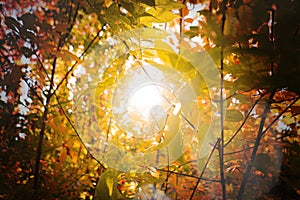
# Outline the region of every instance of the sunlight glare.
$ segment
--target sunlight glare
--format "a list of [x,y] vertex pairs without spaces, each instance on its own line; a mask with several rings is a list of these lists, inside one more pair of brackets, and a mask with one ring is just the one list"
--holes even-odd
[[161,86],[151,83],[153,84],[150,84],[144,85],[138,88],[129,99],[128,110],[130,118],[134,120],[144,121],[145,122],[153,120],[158,120],[162,118],[165,114],[165,109],[167,109],[169,102],[165,99],[164,98],[165,93],[164,95],[166,89]]

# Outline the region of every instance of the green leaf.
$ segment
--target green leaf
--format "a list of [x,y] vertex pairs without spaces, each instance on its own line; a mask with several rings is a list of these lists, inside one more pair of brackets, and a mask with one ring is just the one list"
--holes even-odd
[[226,115],[225,120],[229,122],[238,122],[243,120],[244,118],[243,114],[240,111],[236,110],[226,110]]
[[190,31],[185,32],[184,35],[186,35],[191,38],[192,38],[199,35],[199,28],[196,26],[191,26],[190,29]]
[[106,182],[106,179],[110,174],[108,170],[103,173],[102,173],[100,178],[98,182],[95,190],[95,194],[94,199],[110,199],[109,193]]
[[173,52],[173,48],[167,43],[161,40],[155,40],[154,42],[155,48],[164,50],[168,51]]
[[236,29],[237,25],[238,27],[239,21],[237,18],[237,14],[235,12],[237,11],[234,9],[228,9],[225,11],[226,15],[226,20],[224,26],[224,35],[229,36],[235,36],[237,32],[237,27]]
[[129,18],[121,15],[119,18],[120,21],[125,24],[131,25],[132,24]]
[[165,138],[165,139],[168,144],[168,146],[169,156],[171,160],[176,159],[183,153],[183,146],[182,142],[183,142],[182,136],[180,132],[180,123],[181,125],[179,114],[182,111],[178,111],[180,112],[176,115],[169,115],[169,116],[167,120],[167,126],[169,127],[166,133]]
[[187,72],[194,69],[194,67],[186,60],[181,56],[176,54],[176,53],[171,51],[163,50],[158,49],[157,52],[158,57],[163,61],[166,65],[167,66],[171,67],[179,71],[180,72]]
[[100,200],[103,199],[111,199],[113,188],[113,179],[115,176],[114,171],[110,169],[109,169],[102,173],[100,178],[98,182],[95,190],[95,194],[94,199]]
[[199,27],[197,26],[192,26],[191,25],[190,30],[194,32],[198,32],[199,34]]
[[129,12],[132,14],[135,14],[136,12],[136,8],[137,4],[130,3],[128,2],[120,1],[120,3],[122,6],[123,7]]
[[117,21],[120,15],[120,11],[117,5],[118,4],[112,3],[114,4],[111,4],[108,8],[105,13],[104,20],[106,20],[106,21],[113,29],[114,31],[117,28],[116,23],[116,19]]

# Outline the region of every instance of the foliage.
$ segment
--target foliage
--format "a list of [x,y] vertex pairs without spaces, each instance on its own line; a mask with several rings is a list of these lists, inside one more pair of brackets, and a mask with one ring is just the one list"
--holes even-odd
[[[154,197],[158,199],[221,199],[226,197],[230,199],[298,199],[300,194],[299,172],[300,94],[298,76],[300,72],[299,51],[299,15],[300,5],[298,1],[256,0],[208,0],[204,1],[142,0],[127,0],[115,1],[109,0],[15,1],[7,0],[1,4],[0,53],[1,62],[0,77],[0,175],[0,199],[92,199],[95,193],[95,199],[129,199],[135,197],[142,199]],[[199,76],[189,62],[166,50],[166,43],[155,44],[165,48],[143,51],[145,61],[161,69],[168,66],[180,72],[193,88],[198,88],[195,101],[200,109],[199,113],[206,113],[197,127],[198,133],[184,154],[166,167],[161,169],[151,168],[142,173],[127,173],[112,169],[96,161],[78,137],[83,130],[78,130],[75,124],[73,112],[73,93],[75,84],[88,82],[88,76],[82,75],[83,62],[100,66],[100,72],[85,71],[92,79],[96,79],[100,73],[102,80],[96,87],[96,103],[100,105],[96,114],[103,117],[99,123],[103,131],[119,125],[112,122],[111,115],[102,109],[110,106],[108,101],[113,95],[106,89],[114,85],[115,81],[126,73],[126,60],[133,57],[140,57],[139,52],[131,52],[127,55],[114,59],[114,63],[102,63],[107,56],[104,52],[110,50],[104,40],[123,31],[152,26],[179,32],[197,43],[194,56],[200,55],[199,49],[205,49],[218,67],[222,78],[220,88],[225,88],[212,95],[213,99],[209,98],[202,79],[198,80]],[[216,115],[215,124],[219,131],[211,132],[211,143],[200,147],[204,139],[202,133],[207,131],[209,126],[208,116]],[[110,138],[118,145],[126,145],[128,139],[121,133]],[[85,60],[87,54],[94,54],[93,48],[100,48],[96,61]],[[170,150],[170,155],[180,149],[177,142]],[[142,151],[148,148],[148,143],[140,142]],[[148,38],[160,37],[158,33]],[[203,155],[201,148],[207,149]],[[111,64],[109,68],[104,67]]]

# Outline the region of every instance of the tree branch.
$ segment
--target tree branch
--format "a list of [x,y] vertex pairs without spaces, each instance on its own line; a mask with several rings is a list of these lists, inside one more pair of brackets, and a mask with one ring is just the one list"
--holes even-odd
[[71,120],[65,111],[65,110],[60,102],[60,101],[57,95],[55,94],[54,94],[59,105],[62,111],[68,122],[74,131],[76,135],[79,139],[83,145],[86,150],[87,150],[88,154],[100,164],[103,169],[106,169],[102,163],[101,163],[96,159],[95,158],[88,150],[81,138],[79,134]]
[[[199,179],[199,177],[192,175],[182,173],[173,171],[170,171],[162,169],[158,169],[158,171],[164,172],[168,172],[172,174],[175,174],[181,176],[188,177],[196,179]],[[203,176],[201,180],[212,182],[220,182],[220,180],[214,180],[206,178],[203,178]]]
[[[224,100],[223,96],[224,84],[224,44],[222,44],[221,47],[220,70],[221,75],[220,82],[220,122],[221,136],[219,144],[219,160],[220,170],[220,174],[222,189],[222,200],[226,200],[226,188],[224,170]],[[222,36],[224,39],[224,30],[226,18],[227,0],[223,0],[222,3],[222,9],[221,7],[222,13],[222,19],[221,30]]]
[[[40,132],[39,137],[36,155],[34,170],[34,189],[35,191],[34,198],[38,199],[37,192],[39,188],[39,179],[40,163],[42,152],[43,143],[46,127],[46,122],[48,119],[49,108],[52,95],[53,95],[51,92],[54,86],[54,79],[57,63],[57,56],[55,56],[52,63],[52,68],[51,72],[50,85],[47,95],[46,102],[44,106],[44,112],[42,116],[42,123]],[[57,46],[57,50],[60,50],[61,48],[65,43],[66,36],[64,36],[60,38]],[[75,20],[77,16],[78,7],[78,3],[77,8],[73,19],[75,22]],[[71,27],[68,32],[70,35],[70,33],[72,26]]]
[[265,107],[260,124],[258,132],[253,149],[251,156],[251,159],[244,174],[240,187],[237,198],[239,200],[241,200],[243,196],[246,185],[252,169],[253,165],[258,149],[259,145],[260,145],[260,141],[262,137],[263,133],[263,127],[264,127],[268,112],[270,111],[270,105],[276,90],[274,90],[270,95],[269,100],[266,104]]
[[257,104],[262,98],[265,95],[261,95],[259,99],[255,101],[255,102],[250,109],[242,123],[233,135],[224,145],[224,147],[225,147],[231,143],[233,139],[234,139],[245,124],[251,113]]
[[282,115],[297,102],[300,98],[299,96],[295,98],[293,102],[282,111],[270,124],[263,130],[262,135],[266,133],[266,130],[267,132],[270,128]]
[[[106,24],[105,23],[102,27],[97,33],[94,37],[90,42],[86,48],[79,57],[80,59],[83,58],[83,57],[87,52],[94,42],[95,42],[99,35],[101,31],[103,31]],[[59,83],[56,88],[53,92],[54,95],[55,93],[66,79],[67,79],[69,74],[73,71],[75,67],[78,63],[78,61],[76,61],[71,67]]]
[[192,200],[194,193],[195,193],[198,186],[200,182],[201,181],[204,174],[205,170],[206,169],[209,162],[210,161],[214,151],[216,149],[217,145],[220,145],[220,140],[221,140],[219,137],[218,139],[214,145],[212,150],[211,151],[205,164],[199,177],[196,184],[190,197],[190,200]]

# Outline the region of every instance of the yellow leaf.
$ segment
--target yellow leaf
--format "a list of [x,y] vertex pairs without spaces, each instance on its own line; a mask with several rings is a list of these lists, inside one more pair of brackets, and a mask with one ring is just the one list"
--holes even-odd
[[141,33],[141,37],[143,40],[152,39],[163,39],[167,37],[168,35],[168,33],[162,30],[156,29],[144,29]]
[[109,176],[106,178],[106,184],[108,189],[109,195],[110,196],[112,196],[113,188],[113,178]]
[[153,167],[149,167],[149,171],[152,176],[156,178],[159,178],[159,174],[160,175],[158,171]]
[[157,57],[156,52],[153,50],[149,49],[145,49],[144,51],[143,49],[143,58],[153,58]]
[[160,49],[161,49],[172,52],[174,51],[172,47],[167,43],[160,40],[155,40],[154,42],[155,48]]
[[156,7],[162,7],[169,10],[175,10],[180,9],[185,7],[185,5],[179,2],[178,2],[171,0],[157,0],[155,1]]
[[114,2],[111,0],[105,0],[103,6],[104,7],[110,7],[110,5]]
[[180,18],[180,16],[175,14],[171,11],[168,10],[164,8],[160,8],[159,7],[155,8],[149,8],[151,9],[147,10],[147,13],[151,15],[152,16],[144,16],[140,18],[141,23],[153,22],[156,23],[164,23],[169,22],[175,19]]
[[95,89],[95,94],[96,98],[99,97],[102,92],[109,87],[112,86],[115,81],[115,78],[114,77],[110,77],[108,78],[103,81],[98,83],[97,86],[96,91]]

